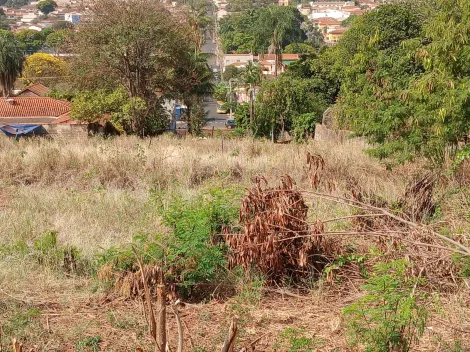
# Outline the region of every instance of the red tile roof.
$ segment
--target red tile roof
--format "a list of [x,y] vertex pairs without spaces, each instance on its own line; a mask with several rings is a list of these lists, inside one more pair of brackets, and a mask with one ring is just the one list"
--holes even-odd
[[329,17],[321,17],[313,20],[314,23],[318,23],[320,25],[338,25],[342,23],[333,18]]
[[36,83],[24,89],[16,95],[18,97],[26,94],[29,92],[33,93],[34,95],[42,97],[47,95],[50,91],[50,89],[42,84]]
[[[282,54],[282,61],[290,61],[299,60],[299,54]],[[259,56],[259,60],[269,60],[274,61],[275,59],[275,54],[265,54]]]
[[0,118],[17,118],[46,117],[56,118],[71,111],[71,103],[66,101],[59,100],[47,97],[13,97],[11,98],[0,98]]
[[344,27],[339,27],[341,28],[338,28],[329,32],[328,34],[333,34],[335,35],[344,34],[344,32],[348,29]]

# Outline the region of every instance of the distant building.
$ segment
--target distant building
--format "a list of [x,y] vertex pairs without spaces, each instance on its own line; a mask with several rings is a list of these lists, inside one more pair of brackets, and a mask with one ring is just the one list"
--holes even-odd
[[78,24],[80,21],[82,17],[82,13],[72,12],[70,13],[65,13],[64,16],[64,21],[70,22],[74,24]]
[[341,39],[345,32],[346,32],[347,28],[343,27],[339,27],[339,28],[333,30],[329,32],[325,35],[325,42],[330,45],[335,45]]
[[279,0],[278,2],[279,6],[289,6],[291,3],[291,1],[289,0]]

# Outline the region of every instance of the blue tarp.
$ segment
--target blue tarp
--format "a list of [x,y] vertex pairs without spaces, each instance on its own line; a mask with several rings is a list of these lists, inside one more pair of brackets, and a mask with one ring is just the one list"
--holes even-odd
[[18,124],[6,125],[0,124],[0,130],[8,136],[17,138],[21,136],[26,136],[32,133],[33,133],[41,128],[41,125],[24,125]]

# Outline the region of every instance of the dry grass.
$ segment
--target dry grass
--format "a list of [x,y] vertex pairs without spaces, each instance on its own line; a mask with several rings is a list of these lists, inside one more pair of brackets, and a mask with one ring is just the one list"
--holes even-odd
[[[132,302],[104,301],[102,288],[90,277],[67,277],[49,268],[35,264],[29,258],[10,250],[19,244],[29,246],[47,231],[56,231],[60,244],[76,246],[85,258],[90,259],[104,248],[128,242],[137,234],[165,233],[154,206],[149,200],[149,190],[155,190],[189,197],[209,187],[232,185],[243,188],[250,187],[256,175],[268,175],[269,181],[277,182],[278,177],[288,173],[300,189],[311,189],[306,163],[306,153],[319,154],[327,161],[321,177],[333,186],[333,195],[349,196],[354,185],[359,185],[363,194],[372,195],[390,203],[403,197],[408,182],[419,170],[416,166],[408,165],[389,171],[363,153],[360,147],[351,142],[339,145],[313,142],[303,145],[274,145],[269,142],[233,139],[185,139],[163,136],[159,138],[142,140],[134,137],[121,137],[109,140],[97,138],[78,140],[13,140],[0,137],[0,220],[2,227],[0,238],[0,325],[11,322],[16,313],[38,308],[41,314],[18,328],[18,334],[29,347],[36,345],[38,351],[78,351],[76,342],[91,336],[102,337],[101,349],[108,351],[132,351],[139,346],[147,350],[151,349],[139,306]],[[273,351],[275,341],[281,332],[290,327],[306,330],[308,336],[322,341],[317,351],[344,350],[344,333],[340,316],[341,307],[351,301],[356,293],[354,288],[343,298],[332,297],[317,288],[313,293],[319,297],[301,301],[276,295],[263,298],[258,305],[248,306],[249,316],[243,327],[242,342],[249,342],[262,335],[259,351]],[[214,302],[184,308],[182,315],[200,352],[216,350],[225,333],[230,302]],[[438,189],[441,206],[436,231],[469,234],[470,195],[466,179],[463,175],[458,179],[450,179]],[[461,291],[443,298],[443,308],[450,313],[443,319],[451,325],[468,329],[468,288],[463,287]],[[454,340],[468,341],[468,336],[433,320],[433,329],[428,329],[425,336],[427,351],[453,351],[444,346]],[[351,215],[351,209],[340,204],[314,199],[308,201],[310,221]],[[351,225],[348,220],[328,224],[329,230],[347,229]],[[189,341],[185,341],[185,351],[193,351]],[[361,249],[361,243],[351,239],[351,243]],[[1,248],[11,248],[3,255]],[[169,315],[173,332],[175,323]]]

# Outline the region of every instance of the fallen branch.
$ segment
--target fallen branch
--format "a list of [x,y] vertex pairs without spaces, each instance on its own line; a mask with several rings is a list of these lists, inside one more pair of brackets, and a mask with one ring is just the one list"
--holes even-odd
[[233,352],[238,331],[237,324],[235,319],[232,319],[232,321],[225,339],[224,345],[223,346],[221,352]]

